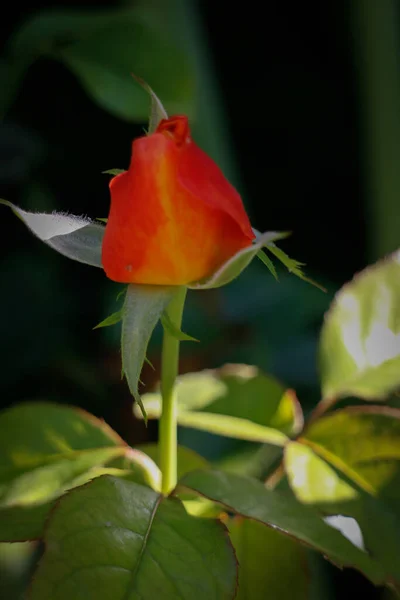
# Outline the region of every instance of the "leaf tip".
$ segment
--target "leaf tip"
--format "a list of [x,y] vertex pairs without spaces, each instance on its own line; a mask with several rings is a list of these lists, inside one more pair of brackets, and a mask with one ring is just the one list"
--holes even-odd
[[148,418],[147,413],[140,395],[137,391],[134,396],[135,400],[137,403],[140,409],[143,416],[143,418],[146,428],[148,425]]

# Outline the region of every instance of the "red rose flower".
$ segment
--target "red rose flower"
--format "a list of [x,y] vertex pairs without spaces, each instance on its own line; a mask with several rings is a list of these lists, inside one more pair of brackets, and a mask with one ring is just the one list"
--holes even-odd
[[132,156],[129,170],[115,177],[110,181],[111,206],[102,247],[102,263],[108,277],[116,282],[164,285],[183,285],[200,280],[213,274],[219,267],[240,250],[251,245],[255,236],[239,195],[217,166],[191,139],[187,117],[177,116],[161,121],[153,134],[136,139],[132,145]]

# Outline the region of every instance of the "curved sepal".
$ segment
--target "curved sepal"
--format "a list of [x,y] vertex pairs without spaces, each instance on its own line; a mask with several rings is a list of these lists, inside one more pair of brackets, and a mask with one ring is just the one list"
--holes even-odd
[[19,217],[35,236],[54,249],[65,256],[82,263],[102,268],[101,257],[101,250],[105,227],[99,223],[85,217],[80,217],[63,213],[34,213],[26,211],[5,200],[0,199],[0,203],[11,208],[15,215]]
[[204,280],[193,283],[187,286],[192,289],[206,289],[217,288],[227,284],[239,276],[242,271],[247,267],[263,247],[277,240],[285,238],[288,234],[284,232],[267,232],[260,235],[252,245],[241,250],[232,257],[225,263],[210,277]]
[[168,119],[167,113],[161,102],[152,89],[145,81],[136,75],[132,74],[134,78],[142,87],[149,95],[151,99],[151,106],[149,118],[148,134],[154,133],[160,121],[164,119]]

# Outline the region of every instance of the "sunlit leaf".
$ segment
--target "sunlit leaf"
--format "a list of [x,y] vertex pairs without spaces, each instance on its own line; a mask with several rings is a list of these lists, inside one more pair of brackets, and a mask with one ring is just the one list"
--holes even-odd
[[321,336],[320,349],[320,365],[323,393],[324,397],[358,396],[367,399],[382,399],[400,386],[400,250],[387,258],[364,270],[338,292],[326,316]]
[[128,383],[129,388],[141,411],[144,419],[148,420],[138,389],[138,385],[143,364],[145,360],[147,347],[152,333],[164,310],[177,290],[176,287],[137,285],[132,284],[128,286],[122,311],[122,334],[121,339],[122,367]]
[[3,411],[0,415],[0,427],[2,434],[0,440],[0,506],[26,505],[43,502],[55,497],[65,489],[71,481],[94,466],[105,464],[114,458],[126,454],[129,448],[122,439],[104,423],[88,414],[73,408],[46,403],[24,403]]
[[[199,469],[209,469],[210,465],[207,460],[192,450],[178,444],[177,453],[177,474],[179,479],[189,472]],[[203,498],[190,494],[180,494],[179,496],[183,503],[188,513],[194,516],[217,517],[222,513],[220,509],[215,507],[215,504]],[[160,449],[158,444],[154,443],[140,444],[137,448],[150,457],[156,464],[160,466]]]
[[267,489],[261,482],[254,479],[237,475],[208,470],[189,473],[183,477],[179,484],[184,490],[188,488],[222,505],[228,510],[263,523],[320,552],[326,557],[336,564],[353,567],[360,570],[375,583],[380,583],[384,581],[384,573],[380,566],[371,559],[368,554],[356,547],[338,531],[326,524],[318,514],[311,508],[301,504],[290,494]]
[[291,487],[302,502],[319,507],[326,515],[353,517],[360,528],[360,535],[353,540],[363,546],[384,569],[386,579],[400,583],[400,491],[400,410],[377,406],[362,406],[339,410],[310,424],[304,435],[295,442],[290,442],[285,449],[285,467]]
[[101,249],[104,233],[104,226],[85,217],[79,217],[62,213],[34,213],[26,211],[5,200],[0,200],[0,204],[8,206],[19,217],[35,236],[60,253],[76,261],[101,268]]
[[[293,392],[287,391],[278,381],[260,372],[256,367],[245,365],[228,365],[218,370],[207,370],[196,373],[188,373],[178,378],[177,385],[178,421],[181,425],[246,440],[261,441],[282,445],[289,435],[297,433],[302,426],[302,416],[301,409]],[[159,418],[161,414],[161,396],[159,392],[144,394],[142,399],[149,418]],[[140,416],[139,411],[135,407],[135,415]]]
[[62,498],[52,514],[46,529],[46,549],[33,580],[31,591],[31,600],[60,600],[91,598],[102,600],[122,598],[161,598],[166,599],[189,598],[195,600],[230,600],[234,598],[236,585],[236,559],[224,526],[217,520],[196,518],[187,514],[181,502],[175,498],[166,498],[149,489],[130,482],[110,477],[102,477]]
[[104,473],[103,467],[114,463],[117,458],[120,462],[119,466],[132,473],[135,479],[153,485],[157,477],[157,468],[151,459],[139,451],[133,450],[111,429],[103,422],[79,409],[42,402],[21,404],[0,413],[0,540],[19,540],[37,537],[43,526],[44,518],[53,500],[66,491]]
[[178,423],[183,426],[192,428],[223,436],[244,440],[269,444],[283,447],[288,440],[287,436],[279,430],[257,424],[249,420],[216,413],[180,411],[178,418]]

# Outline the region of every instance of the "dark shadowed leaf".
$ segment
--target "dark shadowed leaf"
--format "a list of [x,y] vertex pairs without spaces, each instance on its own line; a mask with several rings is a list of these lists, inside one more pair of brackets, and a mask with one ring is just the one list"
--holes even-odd
[[0,509],[0,542],[13,542],[38,539],[42,537],[46,520],[49,512],[53,506],[54,502],[49,502],[42,504],[35,504],[24,506],[16,506]]
[[310,600],[310,576],[307,555],[308,551],[298,543],[257,521],[239,517],[235,517],[228,522],[231,539],[235,549],[239,565],[238,593],[235,600],[265,600],[269,598],[276,600],[293,600],[295,591],[295,600]]
[[14,59],[23,56],[32,60],[44,56],[60,60],[75,74],[88,94],[102,107],[118,117],[131,121],[146,122],[149,114],[149,99],[130,75],[134,73],[142,78],[156,90],[171,113],[184,113],[189,114],[193,98],[193,85],[192,74],[186,54],[179,44],[179,40],[169,30],[166,23],[160,21],[156,11],[140,10],[139,6],[126,9],[90,11],[86,10],[59,10],[45,11],[26,21],[9,43],[10,56]]
[[222,505],[227,509],[245,517],[251,518],[270,526],[320,552],[336,564],[353,567],[359,569],[375,583],[384,582],[384,573],[379,564],[375,563],[367,554],[355,546],[343,536],[340,532],[326,524],[318,514],[312,509],[299,503],[295,498],[287,493],[267,489],[262,483],[254,479],[237,475],[208,470],[189,473],[181,479],[178,488],[190,489]]

